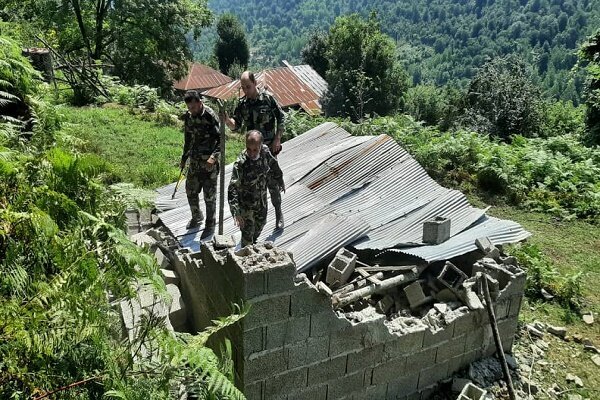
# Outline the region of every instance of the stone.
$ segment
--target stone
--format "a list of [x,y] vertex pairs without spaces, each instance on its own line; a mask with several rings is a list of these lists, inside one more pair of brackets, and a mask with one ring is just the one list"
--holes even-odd
[[531,335],[536,337],[541,338],[544,336],[543,332],[538,329],[533,325],[531,324],[527,324],[529,325],[526,325],[527,332]]
[[599,367],[600,367],[600,355],[597,355],[597,354],[593,356],[592,355],[591,359],[594,364]]
[[235,241],[232,235],[215,235],[213,239],[214,241],[214,245],[215,249],[219,249],[230,248],[237,246],[236,245]]
[[583,381],[577,376],[573,374],[569,373],[568,373],[566,377],[566,381],[569,383],[575,383],[576,386],[580,387],[580,388],[584,386],[583,383]]
[[506,354],[505,353],[505,358],[508,365],[511,369],[515,370],[518,368],[518,364],[516,360],[513,356]]
[[180,279],[175,271],[166,269],[160,269],[160,272],[163,280],[166,285],[170,284],[179,285]]
[[560,327],[549,325],[547,327],[547,331],[551,334],[564,339],[565,338],[567,333],[567,329],[564,327]]
[[568,400],[583,400],[583,397],[581,395],[577,394],[568,394],[567,399]]
[[583,321],[588,325],[592,325],[594,322],[594,317],[592,312],[588,312],[590,313],[583,314],[582,317]]
[[600,354],[600,349],[599,349],[593,345],[589,345],[588,344],[584,345],[584,350],[592,352],[599,354]]
[[389,295],[385,295],[376,305],[376,310],[381,313],[386,315],[388,311],[394,306],[395,302],[394,298]]
[[552,300],[554,297],[555,296],[551,294],[544,289],[542,288],[540,292],[543,298],[548,301]]
[[448,305],[443,303],[437,303],[433,306],[439,313],[444,314],[448,311]]
[[534,382],[523,376],[521,378],[523,390],[527,393],[529,394],[536,395],[539,391],[539,386]]

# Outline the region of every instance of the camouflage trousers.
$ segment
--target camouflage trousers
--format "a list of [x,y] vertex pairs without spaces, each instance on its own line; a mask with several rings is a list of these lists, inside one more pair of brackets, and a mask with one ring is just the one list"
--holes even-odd
[[260,235],[266,223],[268,208],[265,201],[265,206],[257,205],[253,208],[240,208],[240,215],[243,219],[243,228],[241,228],[242,238],[241,243],[242,247],[255,243]]
[[[281,209],[281,191],[278,184],[276,180],[272,178],[272,175],[269,175],[267,185],[271,199],[271,202],[274,207],[276,211]],[[272,140],[265,140],[264,144],[270,148]],[[273,156],[277,159],[277,154]]]
[[188,201],[193,219],[200,221],[204,218],[200,209],[199,200],[199,195],[202,190],[206,209],[206,225],[215,225],[216,207],[217,181],[219,170],[219,166],[217,161],[209,171],[206,167],[206,160],[198,159],[191,159],[186,181],[186,192]]

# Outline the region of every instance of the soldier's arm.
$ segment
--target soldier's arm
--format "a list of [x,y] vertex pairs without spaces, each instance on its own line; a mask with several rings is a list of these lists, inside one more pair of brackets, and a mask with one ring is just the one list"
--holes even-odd
[[285,123],[286,115],[275,98],[272,96],[272,101],[274,105],[274,114],[277,122],[277,126],[276,135],[277,136],[281,139],[282,136],[285,130]]
[[234,163],[231,177],[228,188],[228,201],[230,208],[231,215],[235,218],[234,219],[240,216],[239,195],[239,189],[241,184],[240,179],[240,175],[239,171],[240,165],[239,166],[239,160]]
[[237,131],[242,127],[243,121],[241,109],[239,102],[234,111],[233,117],[229,117],[226,112],[225,114],[225,118],[224,119],[227,126],[233,131]]
[[283,178],[283,173],[280,167],[276,158],[269,152],[267,152],[267,156],[269,161],[269,167],[271,171],[273,177],[278,184],[281,190],[285,191],[285,186]]

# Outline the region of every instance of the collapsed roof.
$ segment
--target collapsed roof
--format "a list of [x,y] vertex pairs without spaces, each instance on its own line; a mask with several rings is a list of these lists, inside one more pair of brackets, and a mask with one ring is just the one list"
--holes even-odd
[[[272,241],[278,246],[292,252],[299,271],[308,270],[331,256],[341,247],[349,246],[359,250],[375,250],[381,252],[395,252],[417,257],[428,263],[452,258],[476,250],[475,239],[486,235],[495,245],[519,242],[531,235],[517,223],[485,215],[487,210],[471,206],[462,192],[443,187],[433,180],[417,162],[389,136],[352,136],[336,124],[327,122],[285,143],[278,159],[282,169],[287,190],[282,197],[282,207],[286,223],[284,231],[275,231],[274,211],[269,210],[267,222],[259,239]],[[175,183],[158,189],[156,205],[161,220],[183,247],[199,252],[200,243],[202,231],[185,229],[191,216],[183,188],[171,199]],[[428,245],[422,242],[423,224],[427,219],[442,217],[451,219],[450,239],[438,245]],[[233,221],[226,203],[224,214],[224,234],[232,234],[238,242],[241,234]],[[225,180],[228,185],[232,169],[231,163],[225,167]]]

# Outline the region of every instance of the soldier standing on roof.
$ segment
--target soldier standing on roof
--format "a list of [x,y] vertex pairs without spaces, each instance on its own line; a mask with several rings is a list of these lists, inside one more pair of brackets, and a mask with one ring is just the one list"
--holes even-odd
[[246,133],[246,149],[240,155],[234,164],[228,190],[228,199],[231,213],[234,219],[234,223],[239,226],[242,234],[241,245],[245,246],[255,243],[265,224],[268,210],[267,193],[268,181],[272,179],[276,182],[278,188],[285,192],[283,175],[276,158],[271,154],[268,147],[263,144],[262,134],[257,130],[252,130]]
[[[265,90],[258,91],[256,80],[253,73],[249,71],[244,71],[240,77],[241,87],[245,95],[241,98],[234,112],[233,118],[231,118],[225,113],[225,123],[231,130],[235,131],[240,129],[245,124],[247,131],[254,130],[260,131],[263,136],[264,144],[268,146],[272,155],[277,156],[281,149],[281,140],[285,127],[285,114],[273,96]],[[268,187],[272,203],[275,209],[276,217],[276,228],[281,230],[284,226],[284,221],[281,206],[281,189],[274,177],[270,177],[268,183]]]
[[219,130],[220,122],[214,111],[203,103],[201,96],[196,90],[190,90],[185,93],[184,100],[189,111],[183,115],[184,127],[184,146],[180,164],[182,170],[189,158],[190,164],[186,181],[186,193],[192,216],[186,227],[190,229],[199,226],[203,218],[199,203],[199,195],[202,190],[206,209],[205,229],[210,230],[215,228],[217,178],[219,173],[218,163],[220,152],[220,134]]

